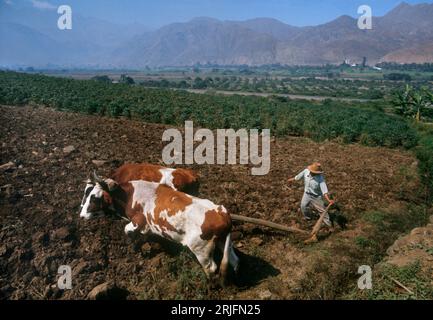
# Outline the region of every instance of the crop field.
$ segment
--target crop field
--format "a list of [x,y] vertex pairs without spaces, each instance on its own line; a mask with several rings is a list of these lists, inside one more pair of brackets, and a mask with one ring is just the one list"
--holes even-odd
[[[309,72],[301,68],[285,73],[273,71],[267,72],[263,70],[255,71],[239,69],[221,71],[209,69],[200,69],[196,73],[188,69],[173,70],[167,69],[151,71],[125,71],[136,83],[148,88],[166,88],[207,90],[275,94],[298,95],[316,97],[343,98],[378,100],[391,97],[393,93],[406,87],[404,81],[389,81],[384,78],[391,72],[378,74],[377,72],[333,69],[320,71],[313,69]],[[120,81],[122,72],[102,71],[95,72],[85,71],[66,71],[62,72],[46,70],[42,72],[48,75],[84,80],[89,80],[96,76],[105,76],[114,81]],[[404,73],[411,76],[416,87],[424,86],[433,89],[433,74],[421,73],[428,78],[421,78],[419,73],[408,71]],[[398,68],[396,72],[401,72]]]
[[338,139],[346,143],[359,142],[366,145],[396,147],[402,146],[407,148],[415,146],[417,138],[415,131],[402,119],[365,105],[355,105],[326,101],[313,103],[302,101],[290,101],[280,97],[262,98],[246,96],[200,95],[189,93],[158,89],[151,89],[121,84],[107,84],[94,81],[81,81],[36,75],[27,75],[16,73],[0,72],[0,104],[20,105],[32,103],[64,110],[117,117],[122,116],[147,122],[183,126],[185,120],[192,120],[199,126],[213,129],[222,128],[245,129],[258,128],[269,128],[277,136],[291,135],[308,137],[318,141]]
[[285,94],[348,98],[367,99],[381,99],[385,95],[390,96],[392,92],[401,88],[404,84],[378,80],[374,81],[339,79],[317,79],[313,77],[309,78],[292,78],[282,77],[278,78],[268,77],[264,78],[235,76],[227,77],[204,77],[197,76],[176,80],[170,81],[166,79],[158,80],[145,80],[140,83],[144,86],[149,87],[192,89],[208,89],[228,91],[238,91],[262,93]]
[[[83,181],[94,168],[102,175],[124,162],[144,162],[159,163],[163,145],[160,138],[165,126],[123,119],[112,119],[60,112],[43,107],[1,107],[2,162],[15,161],[19,168],[1,175],[1,192],[2,287],[10,285],[3,293],[12,298],[61,298],[85,298],[89,291],[102,281],[116,281],[131,298],[144,299],[195,298],[260,298],[269,294],[274,298],[337,298],[349,292],[356,284],[356,274],[357,262],[378,263],[388,247],[405,230],[425,222],[427,217],[423,208],[413,204],[422,202],[420,181],[416,176],[416,160],[409,152],[396,150],[331,143],[319,144],[303,138],[280,138],[272,146],[272,170],[265,177],[252,177],[246,165],[224,166],[191,166],[202,176],[200,196],[225,205],[229,212],[307,228],[312,226],[304,223],[297,206],[302,192],[302,185],[287,188],[284,177],[292,176],[317,157],[317,148],[322,162],[326,163],[328,183],[350,220],[350,227],[331,235],[323,232],[323,241],[314,246],[305,246],[299,237],[245,224],[235,224],[233,239],[243,263],[237,285],[207,293],[205,277],[200,267],[188,251],[158,238],[148,242],[128,240],[123,231],[124,220],[101,218],[91,221],[80,221],[78,212],[83,190]],[[55,283],[57,265],[70,264],[74,275],[74,290],[64,292],[52,287]],[[374,222],[377,216],[392,227],[384,231],[375,229]],[[91,160],[107,161],[102,167],[95,166]],[[68,154],[62,148],[73,145],[76,150]]]

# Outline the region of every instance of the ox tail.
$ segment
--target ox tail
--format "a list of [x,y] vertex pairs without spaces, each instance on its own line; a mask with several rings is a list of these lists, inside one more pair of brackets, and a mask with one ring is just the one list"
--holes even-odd
[[231,247],[232,247],[231,237],[231,233],[229,231],[228,233],[225,240],[224,246],[223,257],[221,261],[220,268],[220,277],[222,285],[225,286],[227,282],[228,265],[229,265]]

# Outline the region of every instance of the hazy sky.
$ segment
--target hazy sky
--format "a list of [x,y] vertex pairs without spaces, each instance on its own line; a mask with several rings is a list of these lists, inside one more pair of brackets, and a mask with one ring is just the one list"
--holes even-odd
[[[36,7],[40,10],[51,10],[60,4],[69,4],[74,12],[89,17],[95,17],[121,24],[135,22],[154,28],[173,22],[183,22],[195,17],[203,16],[212,17],[223,20],[243,20],[258,17],[272,17],[289,24],[298,26],[315,25],[327,22],[341,15],[345,14],[353,16],[357,16],[357,8],[361,5],[366,4],[372,6],[374,16],[381,16],[399,4],[403,0],[46,0],[0,0],[6,3],[11,3],[15,5],[30,5]],[[433,0],[405,0],[412,4],[427,2],[432,4]]]

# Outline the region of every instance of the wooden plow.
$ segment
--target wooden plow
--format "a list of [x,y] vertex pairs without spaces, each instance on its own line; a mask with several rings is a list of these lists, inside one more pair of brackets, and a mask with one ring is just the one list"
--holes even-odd
[[310,234],[308,233],[310,232],[295,227],[291,227],[275,223],[265,220],[247,217],[239,215],[234,214],[230,214],[232,220],[245,222],[250,223],[257,225],[269,227],[273,229],[274,229],[291,233],[300,233],[306,235]]
[[232,220],[244,222],[267,227],[274,229],[291,233],[296,233],[300,234],[304,236],[311,236],[306,240],[304,242],[305,244],[309,244],[317,241],[317,235],[322,225],[325,216],[327,212],[328,212],[332,205],[329,205],[326,209],[321,215],[319,219],[316,223],[311,232],[295,227],[291,227],[279,224],[265,220],[261,219],[252,218],[234,214],[230,214]]

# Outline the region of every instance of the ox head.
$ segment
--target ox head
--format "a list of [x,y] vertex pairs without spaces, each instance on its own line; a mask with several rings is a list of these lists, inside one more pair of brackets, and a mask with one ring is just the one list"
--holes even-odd
[[81,203],[80,212],[80,217],[86,219],[90,219],[96,215],[103,214],[108,209],[113,209],[112,202],[111,192],[117,187],[117,183],[111,179],[102,179],[94,172],[92,176],[86,181],[86,185],[83,198]]

